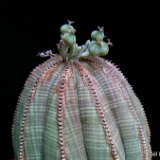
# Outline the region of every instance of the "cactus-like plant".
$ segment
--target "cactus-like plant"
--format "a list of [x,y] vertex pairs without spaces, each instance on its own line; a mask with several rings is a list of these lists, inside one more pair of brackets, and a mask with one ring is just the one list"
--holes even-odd
[[103,27],[96,30],[91,33],[91,42],[89,39],[83,46],[78,46],[76,42],[75,30],[71,22],[60,27],[61,39],[57,46],[60,54],[53,54],[50,50],[39,55],[43,57],[50,56],[48,60],[33,70],[26,82],[23,90],[20,96],[14,118],[12,133],[13,144],[16,160],[112,160],[151,160],[150,131],[145,114],[141,104],[131,87],[121,72],[110,62],[99,57],[107,54],[109,50],[110,41],[107,43],[103,41],[104,37]]

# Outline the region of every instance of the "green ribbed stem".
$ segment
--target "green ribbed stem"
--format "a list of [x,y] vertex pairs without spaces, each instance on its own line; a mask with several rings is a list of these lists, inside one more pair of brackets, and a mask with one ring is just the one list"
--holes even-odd
[[23,90],[20,96],[14,118],[12,133],[13,146],[16,160],[110,160],[151,160],[150,131],[145,113],[141,104],[128,82],[121,72],[110,62],[99,57],[108,53],[108,46],[110,42],[106,43],[102,40],[104,36],[103,29],[99,27],[99,30],[93,31],[91,35],[92,40],[87,40],[85,45],[80,46],[76,45],[75,30],[70,23],[62,26],[60,30],[61,32],[61,39],[58,45],[59,54],[51,54],[51,58],[33,70],[26,82]]

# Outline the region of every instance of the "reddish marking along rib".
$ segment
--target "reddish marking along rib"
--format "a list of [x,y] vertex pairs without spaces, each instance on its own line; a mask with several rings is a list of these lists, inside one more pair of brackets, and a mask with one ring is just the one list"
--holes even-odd
[[[34,77],[35,75],[39,70],[40,72],[40,69],[44,67],[45,69],[45,65],[46,66],[50,63],[54,64],[58,64],[61,60],[62,62],[62,58],[58,55],[54,54],[53,57],[54,58],[51,58],[46,61],[37,67],[32,71],[30,75],[27,79],[25,83],[25,86],[27,86],[27,82],[28,83],[31,78],[32,80],[33,75]],[[18,106],[20,101],[21,96],[23,92],[21,92],[21,93],[18,100],[17,106],[15,110],[14,117],[13,121],[15,121],[15,117],[16,118],[15,116],[17,115]],[[12,129],[13,131],[13,127],[12,125]]]
[[106,142],[109,146],[111,156],[113,159],[114,160],[120,160],[114,144],[112,138],[109,128],[108,123],[105,117],[103,109],[101,106],[101,104],[99,100],[98,95],[96,91],[95,85],[94,83],[95,79],[91,76],[89,72],[80,62],[76,62],[76,65],[78,69],[79,75],[80,75],[87,86],[90,92],[92,97],[95,104],[95,107],[100,121],[104,131],[106,138]]
[[[46,61],[42,64],[37,67],[32,71],[30,75],[27,79],[25,83],[25,85],[26,87],[27,83],[29,80],[30,79],[34,76],[35,76],[35,75],[41,68],[45,66],[49,63],[50,63],[51,59],[50,59]],[[16,106],[14,117],[14,121],[15,119],[16,114],[17,116],[16,112],[17,114],[18,106],[17,108]],[[23,92],[21,92],[21,93],[18,100],[17,106],[19,105],[19,103],[21,96]],[[24,88],[25,88],[25,87],[24,87]]]
[[59,142],[60,156],[60,160],[67,160],[66,148],[65,143],[65,134],[64,127],[65,111],[65,91],[71,76],[73,75],[73,73],[71,65],[68,64],[64,69],[61,74],[60,79],[57,86],[56,90],[57,96],[57,122],[58,130]]
[[[116,68],[115,69],[114,65],[109,62],[107,63],[105,62],[106,65],[110,67],[108,68],[111,68],[114,73],[118,73],[117,74],[113,74],[117,77],[118,80],[120,78],[120,74],[122,76],[126,86],[128,86],[126,85],[130,86],[128,82],[124,77],[122,73]],[[146,127],[147,136],[150,142],[150,131],[146,116],[144,115]],[[142,107],[143,111],[144,111],[144,110]],[[133,92],[132,88],[131,89]]]
[[24,113],[23,114],[21,127],[20,138],[20,152],[19,154],[20,160],[25,160],[24,149],[24,144],[25,136],[24,134],[26,125],[27,117],[28,114],[30,109],[31,104],[35,96],[36,92],[36,91],[39,85],[43,82],[44,78],[48,72],[49,71],[55,72],[59,65],[53,64],[45,70],[39,77],[37,81],[35,83],[31,90],[27,103],[24,109]]
[[[56,55],[54,55],[54,58],[51,58],[46,61],[37,67],[32,71],[30,75],[27,79],[24,86],[25,89],[25,85],[26,87],[34,75],[35,76],[39,71],[40,73],[40,71],[43,67],[46,68],[48,66],[50,66],[54,64],[58,64],[61,60],[62,62],[62,58],[60,56]],[[13,120],[12,131],[12,135],[14,135],[14,130],[13,130],[15,122],[16,122],[16,118],[18,110],[18,107],[20,103],[20,100],[24,90],[23,90],[20,95],[18,101],[15,111]],[[38,78],[37,79],[38,81]]]
[[146,146],[145,138],[142,127],[140,123],[136,113],[133,107],[131,102],[130,101],[129,97],[126,92],[122,85],[121,84],[118,79],[113,73],[113,68],[108,69],[108,68],[103,60],[102,60],[98,58],[97,57],[95,61],[91,61],[90,64],[95,68],[100,69],[100,67],[105,75],[106,73],[106,75],[111,77],[116,85],[117,85],[118,90],[119,89],[123,96],[125,101],[128,103],[129,110],[131,114],[134,118],[137,124],[138,133],[140,142],[141,149],[143,154],[142,153],[143,157],[141,157],[145,160],[148,160],[150,157],[150,155],[148,155],[147,144]]
[[35,77],[35,75],[37,72],[38,71],[42,68],[49,64],[49,63],[56,64],[57,64],[62,61],[62,57],[56,54],[53,54],[53,57],[49,59],[34,69],[32,73],[30,75],[28,79],[32,78],[34,75]]

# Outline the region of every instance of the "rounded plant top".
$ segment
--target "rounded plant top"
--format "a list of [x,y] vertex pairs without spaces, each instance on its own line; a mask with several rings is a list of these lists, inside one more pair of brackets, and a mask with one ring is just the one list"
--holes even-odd
[[60,36],[61,38],[58,44],[57,45],[58,50],[60,55],[62,56],[63,60],[69,62],[67,61],[82,59],[87,59],[91,58],[95,56],[106,56],[109,51],[109,45],[111,45],[111,43],[108,39],[108,42],[105,42],[104,39],[105,36],[103,27],[98,27],[98,30],[94,30],[91,34],[91,40],[87,40],[85,44],[80,46],[76,43],[76,34],[75,36],[76,30],[72,25],[75,22],[69,21],[68,20],[68,24],[65,24],[60,27],[61,36]]

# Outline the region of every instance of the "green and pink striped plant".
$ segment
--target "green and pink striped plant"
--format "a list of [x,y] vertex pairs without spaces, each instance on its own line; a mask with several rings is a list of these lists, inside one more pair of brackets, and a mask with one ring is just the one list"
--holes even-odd
[[103,28],[99,28],[91,33],[91,42],[89,39],[83,46],[78,46],[76,42],[75,30],[71,22],[60,27],[61,39],[57,47],[60,54],[53,54],[50,50],[39,55],[43,57],[49,56],[50,58],[33,70],[26,82],[23,90],[20,96],[14,118],[12,133],[14,151],[16,160],[151,160],[150,132],[147,120],[142,106],[139,100],[123,75],[111,62],[99,57],[106,55],[109,50],[110,41],[104,43],[104,33]]

